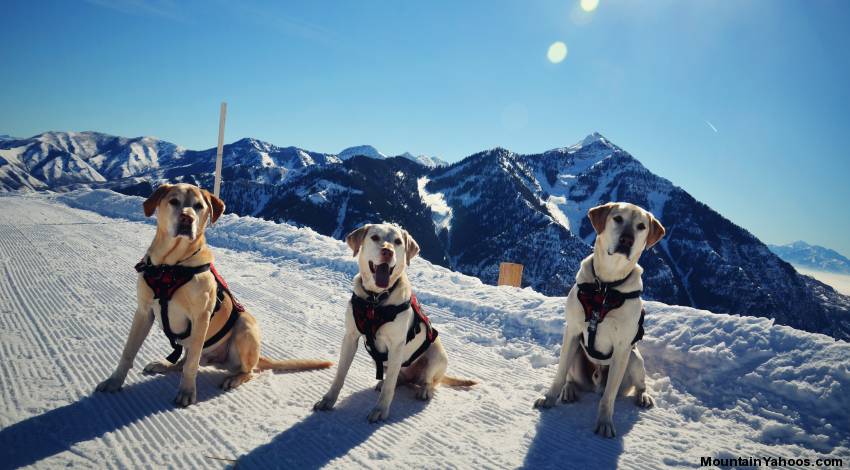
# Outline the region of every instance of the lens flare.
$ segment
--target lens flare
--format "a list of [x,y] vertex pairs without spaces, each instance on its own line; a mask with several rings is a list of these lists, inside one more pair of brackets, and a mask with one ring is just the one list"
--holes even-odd
[[581,8],[586,12],[591,12],[595,10],[598,6],[599,2],[599,0],[581,0],[580,3]]
[[550,62],[555,63],[559,63],[563,61],[566,57],[568,53],[568,49],[565,43],[560,41],[556,41],[550,45],[547,53],[547,57]]

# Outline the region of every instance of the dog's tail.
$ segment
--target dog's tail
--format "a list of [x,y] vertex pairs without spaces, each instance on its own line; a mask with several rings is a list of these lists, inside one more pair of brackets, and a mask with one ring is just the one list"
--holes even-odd
[[450,376],[446,375],[441,378],[440,383],[448,386],[457,387],[470,387],[478,384],[479,382],[474,380],[468,379],[463,379]]
[[329,361],[310,359],[300,359],[278,360],[271,359],[260,356],[257,367],[260,370],[293,371],[298,371],[320,369],[325,369],[330,367],[334,364]]

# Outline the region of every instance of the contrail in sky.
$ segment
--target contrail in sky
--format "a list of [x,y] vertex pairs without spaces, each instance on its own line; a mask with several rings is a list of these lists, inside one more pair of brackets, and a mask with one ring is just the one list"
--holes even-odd
[[704,122],[716,133],[718,133],[718,129],[710,122],[706,120]]

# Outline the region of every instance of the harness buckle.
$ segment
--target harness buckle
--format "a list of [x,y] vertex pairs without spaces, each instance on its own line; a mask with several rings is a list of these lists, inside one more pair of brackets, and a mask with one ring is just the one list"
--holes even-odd
[[588,328],[591,331],[596,331],[599,320],[599,311],[595,310],[594,310],[591,317]]

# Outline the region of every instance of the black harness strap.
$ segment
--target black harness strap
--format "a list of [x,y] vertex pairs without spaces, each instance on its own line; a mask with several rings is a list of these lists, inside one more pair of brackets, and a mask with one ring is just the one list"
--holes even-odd
[[227,321],[221,330],[204,342],[203,348],[210,347],[222,339],[233,327],[240,314],[245,309],[237,301],[222,278],[211,264],[206,264],[194,267],[188,267],[177,264],[173,265],[152,265],[148,256],[135,265],[136,272],[141,273],[146,283],[154,291],[154,298],[159,300],[160,310],[160,317],[163,330],[173,350],[166,358],[171,364],[176,363],[183,353],[183,346],[177,342],[189,337],[191,333],[191,322],[183,333],[175,333],[171,328],[168,311],[168,305],[175,292],[181,287],[193,279],[196,275],[210,270],[216,279],[216,303],[211,318],[215,316],[221,305],[225,294],[230,296],[233,306]]
[[352,293],[351,302],[355,323],[359,332],[365,336],[365,348],[375,362],[377,379],[382,381],[384,372],[383,363],[388,360],[388,354],[377,350],[375,341],[378,330],[385,324],[394,321],[398,314],[412,308],[414,312],[413,320],[406,336],[406,343],[412,341],[421,330],[424,324],[427,333],[422,345],[402,364],[403,368],[409,366],[425,352],[438,336],[437,330],[432,327],[429,319],[422,311],[414,294],[412,294],[409,300],[401,304],[380,306],[379,304],[387,299],[398,284],[394,284],[390,289],[380,294],[366,291],[368,297],[364,299]]
[[[587,342],[585,345],[584,335],[580,335],[579,340],[584,350],[590,357],[602,361],[612,358],[613,350],[606,355],[595,349],[595,340],[598,326],[604,319],[608,312],[621,307],[626,300],[638,298],[643,294],[641,290],[624,293],[613,288],[622,284],[630,277],[631,273],[624,278],[610,283],[603,283],[597,276],[592,263],[591,268],[595,283],[578,283],[578,299],[582,305],[585,315],[585,320],[588,324]],[[645,312],[642,308],[636,335],[631,344],[634,344],[642,338],[644,332],[643,325]]]

